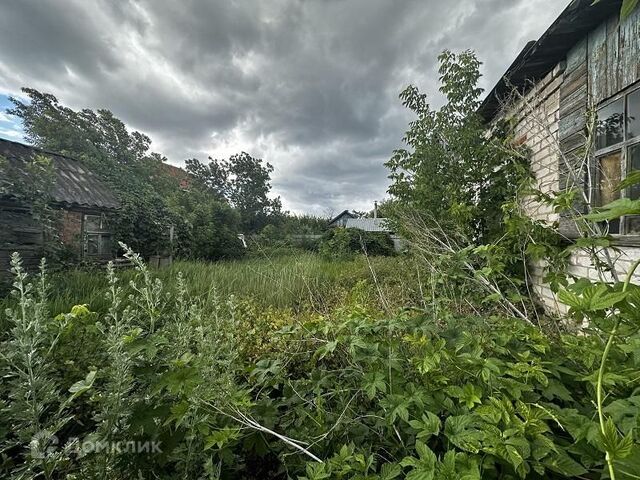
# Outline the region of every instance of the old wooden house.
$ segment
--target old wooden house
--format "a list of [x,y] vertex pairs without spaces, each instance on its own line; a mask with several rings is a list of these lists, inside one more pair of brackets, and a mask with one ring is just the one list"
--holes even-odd
[[[27,266],[32,266],[40,260],[48,241],[60,244],[68,254],[85,261],[98,261],[112,257],[112,234],[107,223],[107,214],[119,208],[118,199],[99,177],[82,163],[66,156],[38,149],[24,144],[0,139],[0,165],[2,174],[0,178],[0,276],[5,275],[8,269],[11,252],[19,252]],[[35,211],[34,198],[40,194],[44,199],[52,218],[48,228],[43,225],[42,216]],[[37,161],[44,163],[51,178],[45,192],[38,191],[40,178],[34,178],[44,172],[33,168]]]
[[[637,186],[618,191],[615,186],[631,171],[640,169],[640,8],[636,8],[626,19],[619,18],[621,0],[573,0],[540,38],[528,44],[486,98],[479,111],[489,123],[506,116],[514,120],[517,142],[526,144],[531,153],[531,167],[539,189],[549,194],[571,188],[579,192],[574,209],[581,213],[621,197],[640,198],[640,190]],[[616,267],[621,275],[640,254],[640,217],[631,216],[605,225],[618,250]],[[569,239],[574,239],[580,234],[572,217],[555,213],[551,206],[531,198],[525,205],[527,213],[534,218],[558,225],[559,231]],[[532,265],[531,280],[541,300],[551,309],[560,309],[550,289],[544,284],[542,264]],[[578,276],[597,278],[597,272],[590,257],[577,249],[571,258],[570,272]]]

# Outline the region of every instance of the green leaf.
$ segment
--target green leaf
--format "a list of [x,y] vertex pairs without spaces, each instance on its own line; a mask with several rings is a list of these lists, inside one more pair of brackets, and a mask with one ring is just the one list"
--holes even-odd
[[409,421],[408,402],[403,402],[396,406],[392,412],[391,417],[392,421],[393,421],[398,417],[407,422]]
[[629,215],[640,214],[640,200],[632,200],[628,198],[621,198],[597,209],[592,213],[585,215],[584,218],[593,222],[597,222],[611,220],[619,218],[625,215]]
[[401,475],[402,471],[402,467],[398,464],[385,464],[381,466],[380,475],[380,480],[391,480]]
[[337,340],[333,340],[335,341],[330,341],[328,342],[317,350],[317,352],[319,355],[318,359],[322,359],[326,356],[332,353],[336,348],[338,343]]
[[629,172],[616,188],[616,192],[626,188],[640,183],[640,170],[636,170]]
[[568,290],[562,290],[558,292],[558,297],[561,302],[575,309],[595,312],[609,309],[626,298],[629,292],[615,291],[611,291],[609,287],[605,284],[600,283],[585,288],[580,296]]
[[81,380],[73,384],[68,391],[73,394],[67,399],[67,404],[87,391],[92,388],[96,375],[97,371],[93,370],[88,373],[84,380]]
[[559,301],[564,304],[570,307],[577,308],[577,309],[582,306],[582,302],[581,297],[570,291],[565,289],[563,289],[558,292],[557,296]]
[[542,463],[549,469],[567,477],[574,478],[586,474],[587,470],[579,463],[572,458],[563,450],[559,450],[558,453],[555,453],[544,459]]
[[435,467],[437,460],[436,456],[428,446],[422,442],[418,440],[415,445],[415,449],[418,454],[419,460],[412,457],[405,458],[402,462],[402,466],[412,466],[413,468],[405,478],[408,480],[432,480],[435,475]]
[[518,469],[522,464],[524,460],[518,451],[515,447],[510,445],[506,445],[505,448],[507,453],[507,457],[510,463],[513,465],[514,469]]
[[364,380],[363,389],[370,401],[375,397],[377,391],[384,393],[386,392],[386,388],[385,377],[382,372],[372,372],[365,375]]
[[461,449],[474,453],[478,453],[481,445],[481,441],[484,437],[483,432],[475,427],[474,419],[471,415],[449,416],[445,422],[444,434],[449,440],[453,444]]
[[601,431],[600,439],[603,447],[608,452],[612,459],[623,459],[629,455],[634,444],[631,432],[624,437],[620,438],[617,428],[611,418],[608,418],[605,424],[603,433]]
[[[604,310],[612,307],[616,304],[625,299],[627,292],[608,292],[606,286],[601,285],[593,292],[593,296],[589,296],[589,310],[594,311]],[[587,298],[587,291],[583,295]]]
[[636,7],[638,4],[638,0],[624,0],[621,9],[620,14],[620,18],[621,20],[625,20],[632,12]]
[[440,428],[441,423],[439,418],[434,414],[428,411],[423,414],[421,420],[413,420],[409,422],[410,426],[418,431],[417,436],[420,439],[427,438],[433,435],[438,435]]
[[231,441],[237,439],[239,435],[239,430],[234,428],[224,428],[226,429],[219,430],[206,437],[205,440],[204,450],[207,450],[213,447],[214,445],[218,448],[222,448],[226,444]]
[[637,472],[640,472],[640,444],[636,444],[632,446],[630,453],[626,458],[614,460],[614,466],[617,480],[638,480],[640,476]]
[[482,390],[478,388],[471,384],[466,384],[463,388],[463,395],[460,399],[464,401],[467,408],[471,409],[476,403],[481,404]]

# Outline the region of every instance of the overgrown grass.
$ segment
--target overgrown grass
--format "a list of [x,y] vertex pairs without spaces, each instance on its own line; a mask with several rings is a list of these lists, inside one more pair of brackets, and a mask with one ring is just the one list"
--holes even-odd
[[[180,271],[183,275],[189,290],[193,295],[204,298],[208,304],[215,291],[225,297],[231,295],[241,298],[250,298],[262,306],[298,310],[302,308],[322,309],[335,300],[342,292],[350,289],[359,281],[374,283],[374,277],[371,271],[377,272],[376,279],[383,286],[390,297],[403,296],[402,300],[398,298],[397,305],[403,305],[409,286],[397,284],[402,275],[396,275],[403,268],[402,259],[379,257],[367,259],[361,256],[348,260],[327,259],[317,254],[306,252],[300,253],[286,255],[269,258],[252,258],[243,260],[211,263],[195,261],[177,261],[171,267],[154,272],[168,287],[174,284]],[[55,274],[51,280],[52,287],[49,308],[55,314],[69,311],[76,304],[88,304],[91,310],[100,313],[105,313],[109,307],[106,296],[107,280],[105,271],[101,267],[88,270],[70,270]],[[124,270],[119,273],[125,287],[133,276],[133,270]],[[0,300],[2,311],[12,300]]]

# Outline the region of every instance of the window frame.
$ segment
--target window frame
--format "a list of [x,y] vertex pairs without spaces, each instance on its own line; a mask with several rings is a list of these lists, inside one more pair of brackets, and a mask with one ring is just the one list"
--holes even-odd
[[[82,220],[83,248],[83,258],[93,259],[104,258],[111,256],[112,232],[108,229],[106,217],[104,213],[83,213]],[[98,253],[89,253],[89,236],[97,236]],[[99,228],[87,228],[89,224],[89,220],[88,217],[99,217]],[[106,246],[110,246],[107,251],[104,250]],[[107,242],[104,238],[108,238]]]
[[[632,85],[599,104],[596,111],[598,111],[618,101],[622,98],[623,104],[622,141],[613,145],[597,149],[597,132],[593,139],[594,149],[593,159],[594,159],[591,187],[593,192],[592,201],[596,205],[600,206],[601,193],[600,188],[601,175],[600,168],[600,160],[610,155],[620,152],[621,172],[621,180],[624,180],[631,168],[631,161],[630,150],[635,146],[640,145],[640,134],[628,139],[628,119],[629,97],[635,93],[640,92],[640,81]],[[620,237],[640,236],[640,232],[628,232],[629,226],[628,217],[624,216],[619,220],[618,232],[610,234],[613,236]],[[628,198],[630,190],[630,186],[620,191],[620,198]]]

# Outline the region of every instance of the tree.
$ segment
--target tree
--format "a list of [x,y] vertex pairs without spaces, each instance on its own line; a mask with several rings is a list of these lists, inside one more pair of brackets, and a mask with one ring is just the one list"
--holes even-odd
[[168,199],[170,211],[176,216],[176,252],[179,256],[195,259],[208,260],[235,259],[244,255],[244,248],[237,235],[241,230],[240,215],[225,202],[212,197],[203,192],[193,191],[178,191]]
[[263,164],[262,159],[255,158],[245,152],[231,156],[228,160],[209,158],[209,164],[203,164],[196,159],[187,160],[186,169],[195,179],[198,185],[219,198],[223,198],[240,213],[243,228],[249,232],[256,232],[262,229],[271,217],[281,214],[281,202],[279,197],[273,199],[268,196],[271,189],[270,183],[273,166],[268,163]]
[[60,104],[55,96],[29,88],[21,89],[29,98],[29,102],[25,103],[14,97],[9,97],[14,106],[7,112],[21,118],[28,141],[38,147],[57,152],[66,153],[76,157],[84,157],[98,161],[114,162],[124,165],[132,165],[143,160],[148,154],[151,142],[149,137],[137,131],[129,132],[125,124],[108,110],[104,109],[93,110],[87,109],[75,111]]
[[514,168],[521,158],[505,151],[497,136],[487,137],[487,128],[476,112],[481,102],[482,89],[477,86],[480,75],[480,63],[471,50],[456,54],[446,50],[439,56],[441,89],[447,101],[439,110],[432,109],[425,95],[414,86],[407,87],[400,96],[404,105],[413,111],[417,118],[411,122],[404,138],[408,148],[396,150],[386,165],[391,171],[390,178],[393,182],[389,190],[401,207],[426,212],[442,226],[460,229],[471,238],[478,239],[490,237],[501,229],[500,206],[515,193],[524,169]]
[[29,102],[24,102],[14,97],[9,97],[14,106],[8,113],[18,116],[22,120],[27,139],[35,146],[68,155],[85,163],[104,178],[121,202],[121,209],[109,219],[117,240],[123,241],[139,252],[145,255],[157,253],[166,246],[170,215],[162,198],[149,182],[160,155],[149,153],[150,138],[136,130],[130,133],[125,124],[106,109],[95,110],[85,109],[76,111],[60,104],[55,96],[28,88],[22,88],[29,98]]
[[209,158],[209,164],[202,164],[197,158],[189,159],[185,161],[185,168],[194,179],[197,186],[209,192],[216,197],[220,199],[227,200],[229,196],[229,173],[225,160],[220,160]]

